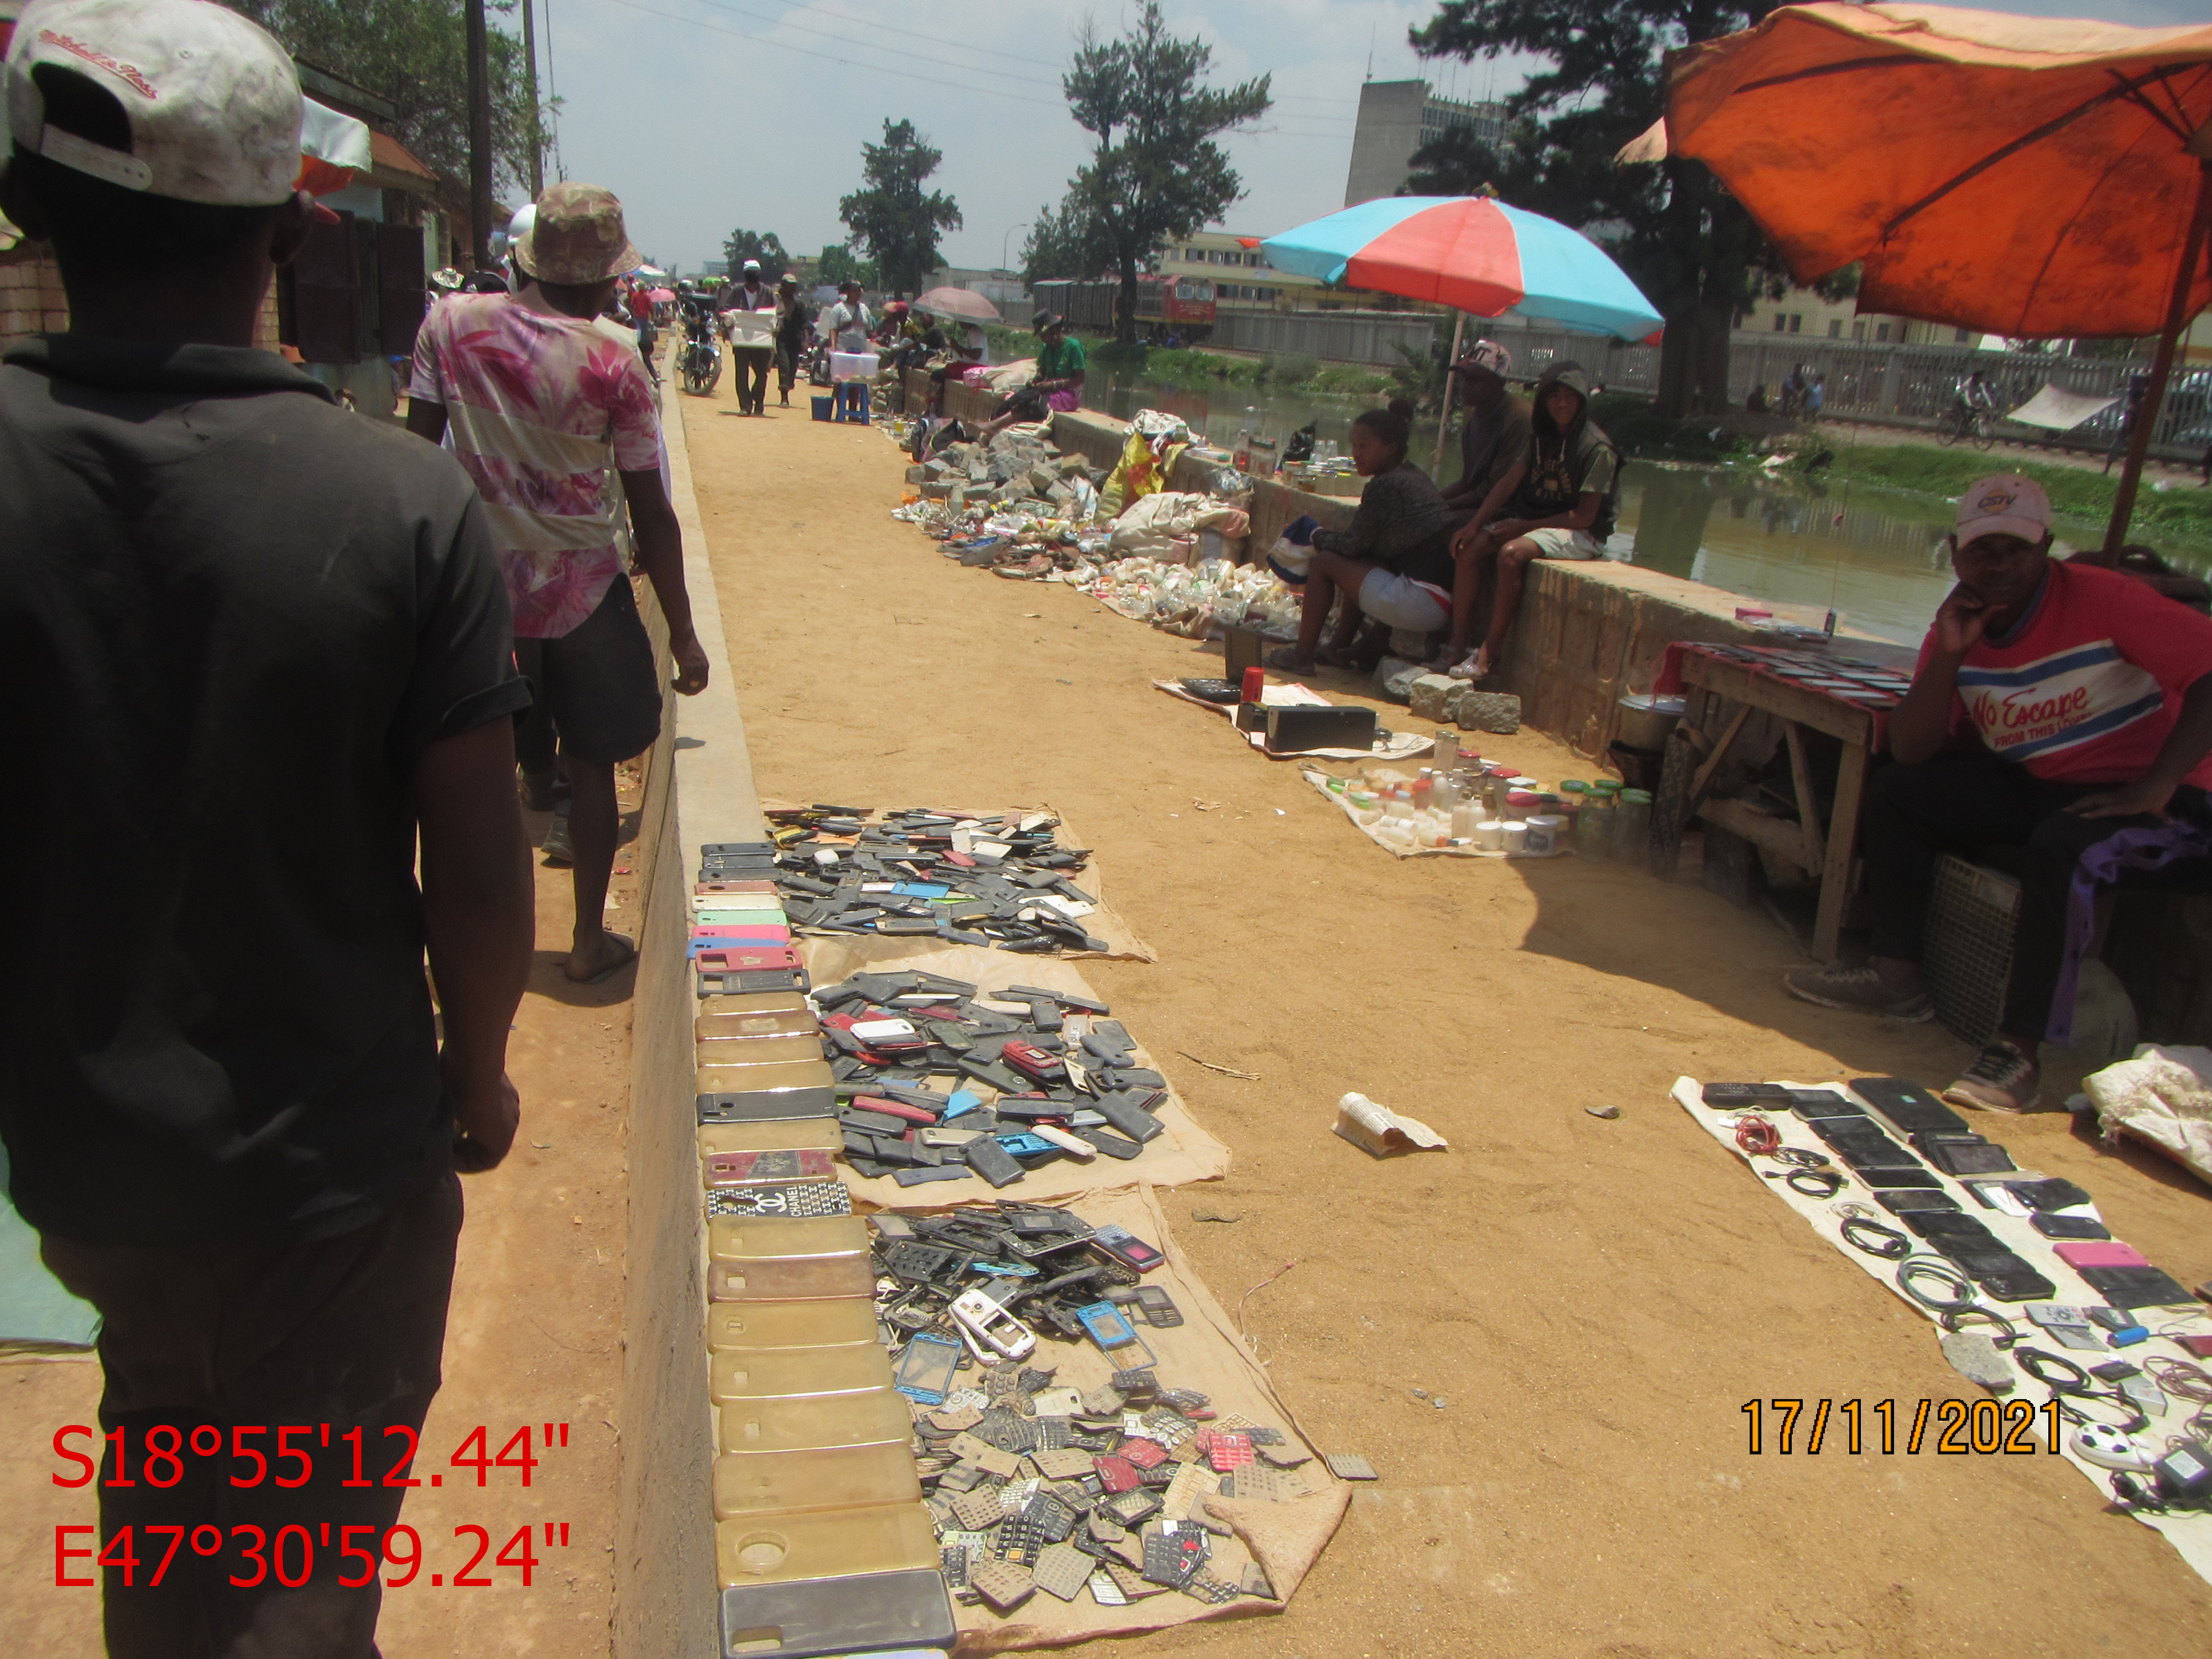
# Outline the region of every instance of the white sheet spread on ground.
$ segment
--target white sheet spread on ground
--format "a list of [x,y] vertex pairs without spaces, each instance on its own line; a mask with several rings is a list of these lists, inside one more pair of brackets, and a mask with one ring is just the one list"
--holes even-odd
[[[1271,759],[1304,759],[1320,757],[1348,760],[1403,759],[1431,749],[1433,739],[1409,732],[1394,732],[1380,727],[1376,744],[1371,750],[1346,748],[1304,750],[1291,757],[1267,754],[1263,732],[1237,733],[1254,749]],[[1262,690],[1262,705],[1286,707],[1333,707],[1327,699],[1303,686],[1292,684],[1270,684]],[[1233,724],[1237,705],[1214,703],[1192,694],[1176,679],[1155,679],[1152,685],[1171,696],[1227,719]]]
[[[1899,1288],[1895,1261],[1870,1255],[1845,1242],[1836,1204],[1856,1201],[1883,1225],[1904,1232],[1896,1218],[1873,1203],[1870,1192],[1855,1179],[1833,1198],[1820,1200],[1794,1191],[1780,1179],[1759,1182],[1802,1216],[1842,1255],[1897,1296],[1904,1304],[1934,1322],[1936,1313]],[[2057,1303],[2101,1306],[2105,1298],[2052,1251],[2051,1243],[2022,1218],[1984,1208],[1962,1184],[1938,1173],[1937,1179],[1962,1210],[1983,1221],[2002,1243],[2055,1285]],[[2104,1356],[2142,1366],[2146,1357],[2158,1354],[2199,1364],[2169,1338],[2177,1334],[2212,1334],[2212,1317],[2193,1303],[2187,1310],[2144,1310],[2144,1322],[2155,1334],[2140,1344]],[[2136,1518],[2162,1533],[2191,1568],[2212,1582],[2212,1512],[2137,1515]],[[1707,1108],[1699,1081],[1683,1076],[1674,1085],[1673,1098],[1717,1140],[1760,1174],[1785,1166],[1746,1156],[1734,1139],[1741,1111]],[[1829,1149],[1787,1109],[1755,1115],[1772,1122],[1784,1146],[1827,1155]],[[2168,1395],[2168,1409],[2137,1437],[2160,1449],[2196,1408],[2190,1402]],[[2014,1322],[2025,1345],[2060,1352],[2058,1343],[2044,1336],[2015,1304],[1992,1302],[1983,1304]],[[2060,1453],[2088,1476],[2104,1503],[2112,1499],[2108,1472],[2079,1456],[2062,1437]],[[2053,1392],[2025,1372],[2019,1372],[2010,1395],[2041,1406]],[[1997,1334],[1998,1328],[1983,1321],[1968,1319],[1960,1328],[1967,1333]],[[2048,1419],[2038,1409],[2033,1433],[2039,1447],[2044,1445]],[[2101,1363],[2099,1354],[2064,1355],[2080,1365]],[[1973,1398],[1974,1386],[1961,1377],[1960,1398]],[[1785,1083],[1783,1086],[1811,1089],[1830,1085]],[[2109,1409],[2094,1413],[2108,1422],[2113,1414]]]
[[[1105,951],[1069,951],[1060,953],[1066,959],[1104,959],[1158,962],[1158,952],[1136,933],[1125,918],[1109,903],[1104,895],[1103,873],[1094,858],[1081,871],[1067,872],[1073,884],[1092,895],[1097,908],[1081,919],[1083,926],[1092,937],[1106,942]],[[1017,822],[1041,812],[1048,816],[1056,825],[1055,841],[1066,847],[1081,848],[1085,846],[1058,810],[1049,807],[993,809],[983,816],[1002,816]],[[805,937],[846,939],[865,937],[839,931],[793,927],[793,933]],[[840,848],[854,844],[854,837],[821,836],[803,844],[809,848]],[[798,803],[774,800],[763,802],[763,811],[796,810]],[[899,951],[913,948],[913,936],[883,936]],[[932,808],[962,816],[972,815],[975,809]]]
[[[1007,985],[1026,984],[1102,1000],[1076,970],[1060,959],[964,946],[934,945],[917,951],[913,939],[828,937],[805,939],[801,947],[814,986],[825,988],[860,972],[923,971],[978,985],[982,1000]],[[1198,1126],[1170,1082],[1168,1099],[1154,1113],[1166,1127],[1135,1159],[1122,1161],[1099,1155],[1086,1164],[1066,1158],[1043,1166],[1002,1191],[1006,1199],[1024,1203],[1057,1202],[1140,1181],[1159,1188],[1222,1178],[1231,1165],[1228,1148]],[[867,1178],[840,1167],[858,1207],[933,1210],[988,1200],[1000,1194],[978,1176],[902,1188],[891,1176]],[[1142,1045],[1140,1031],[1131,1031],[1140,1064],[1168,1075]]]
[[1570,856],[1574,849],[1564,846],[1552,854],[1511,854],[1500,850],[1480,849],[1471,845],[1422,848],[1395,845],[1375,834],[1375,827],[1360,823],[1358,811],[1343,792],[1329,789],[1332,775],[1317,767],[1307,766],[1300,768],[1303,780],[1338,809],[1362,833],[1378,846],[1401,858],[1435,856],[1493,859]]
[[[1292,1473],[1308,1491],[1281,1501],[1205,1497],[1207,1511],[1234,1528],[1235,1538],[1214,1538],[1208,1570],[1237,1583],[1244,1557],[1258,1562],[1279,1599],[1272,1602],[1247,1595],[1218,1607],[1173,1591],[1117,1607],[1099,1606],[1086,1589],[1067,1603],[1040,1591],[1007,1617],[982,1606],[956,1607],[963,1655],[1062,1644],[1100,1637],[1127,1634],[1203,1620],[1280,1611],[1332,1537],[1350,1502],[1350,1487],[1334,1478],[1303,1434],[1232,1322],[1181,1253],[1150,1184],[1126,1184],[1083,1194],[1072,1206],[1087,1224],[1118,1224],[1164,1251],[1168,1261],[1146,1275],[1145,1283],[1164,1288],[1186,1318],[1183,1326],[1164,1328],[1139,1324],[1139,1335],[1156,1354],[1161,1383],[1204,1392],[1224,1419],[1234,1413],[1283,1431],[1289,1443],[1316,1455]],[[1097,1347],[1052,1340],[1040,1345],[1037,1361],[1059,1366],[1057,1382],[1087,1389],[1107,1383],[1115,1367]]]

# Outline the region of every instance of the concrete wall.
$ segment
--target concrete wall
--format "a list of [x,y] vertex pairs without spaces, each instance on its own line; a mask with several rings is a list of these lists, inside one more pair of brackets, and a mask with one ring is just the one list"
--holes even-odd
[[[707,690],[689,700],[669,695],[661,737],[651,755],[637,844],[645,910],[638,919],[641,957],[632,1012],[632,1073],[625,1165],[629,1205],[625,1253],[624,1366],[612,1649],[620,1659],[691,1659],[719,1652],[711,1487],[713,1434],[704,1333],[705,1243],[694,1102],[694,1000],[685,951],[692,857],[701,842],[758,838],[762,823],[711,566],[692,487],[681,410],[674,402],[664,410],[674,502],[684,538],[686,581],[713,678]],[[665,625],[648,593],[645,607],[665,682],[668,667]]]

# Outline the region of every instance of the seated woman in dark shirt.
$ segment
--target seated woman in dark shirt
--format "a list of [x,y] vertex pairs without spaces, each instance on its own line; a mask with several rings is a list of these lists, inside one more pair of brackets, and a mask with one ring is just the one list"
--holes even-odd
[[[1312,538],[1313,555],[1302,596],[1298,642],[1273,653],[1269,665],[1295,673],[1311,672],[1317,663],[1341,667],[1363,617],[1389,628],[1429,632],[1449,623],[1455,567],[1449,544],[1452,516],[1431,479],[1407,459],[1412,407],[1401,399],[1388,409],[1370,410],[1353,422],[1350,445],[1356,468],[1368,480],[1351,526],[1344,532],[1316,531]],[[1340,591],[1345,601],[1334,634],[1326,648],[1319,642],[1332,605]]]

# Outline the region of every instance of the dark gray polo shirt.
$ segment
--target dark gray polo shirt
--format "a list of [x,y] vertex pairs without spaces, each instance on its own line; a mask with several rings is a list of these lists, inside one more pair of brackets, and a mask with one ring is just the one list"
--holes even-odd
[[9,350],[0,370],[0,860],[14,894],[0,963],[0,1115],[15,1205],[36,1228],[93,1243],[323,1237],[362,1224],[441,1176],[450,1162],[424,957],[410,776],[425,747],[527,705],[514,669],[507,604],[476,489],[452,459],[422,441],[337,408],[320,385],[268,352],[206,346],[164,349],[58,335]]

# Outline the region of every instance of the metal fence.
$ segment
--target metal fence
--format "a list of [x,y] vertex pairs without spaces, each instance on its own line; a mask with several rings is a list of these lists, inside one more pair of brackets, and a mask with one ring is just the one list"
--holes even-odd
[[[1732,337],[1729,393],[1730,405],[1741,409],[1753,386],[1765,386],[1771,401],[1793,366],[1825,376],[1823,416],[1935,428],[1952,406],[1959,384],[1975,369],[1984,374],[1999,414],[2025,404],[2047,384],[2080,395],[2124,399],[2130,375],[2148,373],[2143,360],[2081,358],[2033,352],[1984,350],[1972,345],[1891,345],[1737,331]],[[1540,374],[1554,361],[1574,360],[1607,388],[1654,396],[1658,387],[1659,349],[1559,330],[1516,327],[1504,320],[1483,324],[1480,331],[1513,351],[1515,375]],[[2152,437],[2151,452],[2163,459],[2196,462],[2212,444],[2212,370],[2176,366]],[[1998,420],[1997,435],[2013,441],[2100,452],[2109,450],[2120,432],[2124,402],[2118,402],[2064,433]]]
[[1438,318],[1427,314],[1247,312],[1223,307],[1218,310],[1215,327],[1208,343],[1235,350],[1314,357],[1328,362],[1393,366],[1401,361],[1396,346],[1419,353],[1428,351],[1438,333]]

